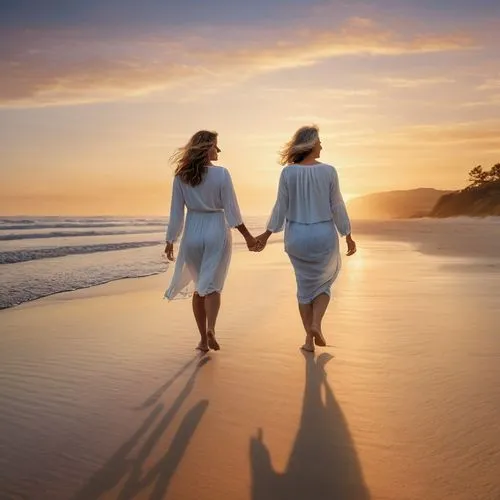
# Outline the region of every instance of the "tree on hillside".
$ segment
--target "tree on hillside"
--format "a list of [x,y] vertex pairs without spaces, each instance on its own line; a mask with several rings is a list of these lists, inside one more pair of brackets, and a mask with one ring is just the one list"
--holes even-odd
[[486,183],[500,181],[500,163],[496,163],[490,170],[483,170],[481,165],[476,166],[476,167],[469,171],[469,177],[470,187],[476,187],[481,186]]
[[486,180],[488,175],[488,171],[483,171],[483,169],[481,165],[476,166],[476,167],[469,171],[469,181],[471,186],[478,186],[482,184],[487,181]]
[[492,181],[500,181],[500,163],[496,163],[491,169],[489,173],[491,182]]

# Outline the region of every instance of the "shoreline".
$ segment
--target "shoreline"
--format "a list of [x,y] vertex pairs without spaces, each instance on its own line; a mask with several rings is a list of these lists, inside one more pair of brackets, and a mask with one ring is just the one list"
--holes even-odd
[[[474,218],[460,218],[461,224],[454,224],[454,229],[459,228],[462,232],[446,231],[456,220],[445,222],[441,219],[432,218],[378,221],[366,220],[353,220],[353,233],[360,249],[363,244],[363,238],[367,236],[371,239],[384,240],[408,244],[418,252],[424,255],[469,259],[462,265],[496,267],[495,263],[500,262],[500,217],[494,220],[483,220],[478,224]],[[17,304],[0,308],[0,312],[18,308],[22,306],[62,294],[77,292],[81,290],[91,289],[115,282],[147,278],[168,273],[168,269],[143,275],[112,279],[105,282],[76,289],[59,291]],[[268,242],[268,246],[283,245],[283,232]],[[240,242],[236,241],[233,245],[233,255],[247,252]],[[341,253],[343,258],[345,253],[345,239],[340,238]],[[495,239],[493,234],[484,234],[488,229],[497,230],[499,236]]]

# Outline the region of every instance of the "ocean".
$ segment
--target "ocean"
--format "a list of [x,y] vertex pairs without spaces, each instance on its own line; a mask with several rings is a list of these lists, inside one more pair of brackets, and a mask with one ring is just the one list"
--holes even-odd
[[[163,252],[167,218],[93,217],[76,218],[72,217],[1,217],[0,225],[0,310],[57,293],[91,287],[120,279],[144,277],[164,272],[168,267]],[[254,217],[249,219],[249,227],[255,231],[263,229],[265,218]],[[236,247],[245,243],[234,237]]]

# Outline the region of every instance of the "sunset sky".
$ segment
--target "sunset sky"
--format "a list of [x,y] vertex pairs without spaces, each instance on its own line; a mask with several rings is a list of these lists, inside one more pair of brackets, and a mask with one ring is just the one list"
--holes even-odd
[[337,166],[346,198],[375,191],[418,187],[463,188],[468,170],[478,164],[488,167],[500,160],[500,0],[426,0],[310,0],[182,0],[48,0],[0,1],[0,215],[30,214],[37,215],[168,215],[172,170],[167,158],[197,130],[203,128],[219,131],[220,164],[230,168],[244,214],[263,214],[272,207],[279,170],[277,151],[299,126],[312,123],[319,125],[324,146],[322,160]]

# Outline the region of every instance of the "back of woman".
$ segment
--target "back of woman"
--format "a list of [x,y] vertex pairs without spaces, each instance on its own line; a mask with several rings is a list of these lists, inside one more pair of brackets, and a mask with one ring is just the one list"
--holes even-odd
[[[229,172],[223,167],[213,165],[207,168],[203,181],[199,184],[195,186],[182,182],[177,176],[173,183],[178,182],[188,211],[206,212],[223,211],[225,203],[228,197],[228,188],[231,183]],[[228,214],[231,219],[232,215],[239,223],[240,216],[236,207],[234,205]],[[228,225],[233,225],[230,221]]]
[[[332,166],[322,163],[306,166],[295,164],[286,166],[283,171],[283,181],[286,185],[289,199],[286,220],[308,224],[335,219],[334,209],[343,204],[338,185],[338,177],[336,171]],[[337,217],[340,232],[344,232],[346,222]]]
[[215,326],[220,306],[220,299],[231,259],[231,233],[230,228],[235,227],[242,233],[249,248],[255,247],[255,240],[248,231],[242,220],[229,171],[212,163],[218,156],[217,133],[208,131],[200,131],[193,135],[187,144],[174,155],[174,160],[177,164],[176,173],[173,184],[170,216],[167,230],[165,251],[169,260],[174,261],[173,246],[183,231],[173,276],[170,285],[165,293],[165,298],[171,300],[178,296],[192,295],[193,312],[201,337],[198,349],[205,352],[210,348],[216,350],[220,349],[215,337]]
[[317,127],[301,127],[282,151],[281,163],[286,166],[282,171],[279,182],[277,199],[266,232],[257,239],[265,245],[270,235],[285,228],[285,249],[293,266],[297,283],[297,297],[301,316],[306,333],[306,340],[302,348],[308,351],[314,351],[314,345],[326,345],[322,330],[322,320],[330,299],[331,287],[338,275],[341,263],[338,233],[347,238],[349,256],[357,250],[351,236],[351,226],[341,194],[336,170],[331,166],[317,161],[322,149]]

